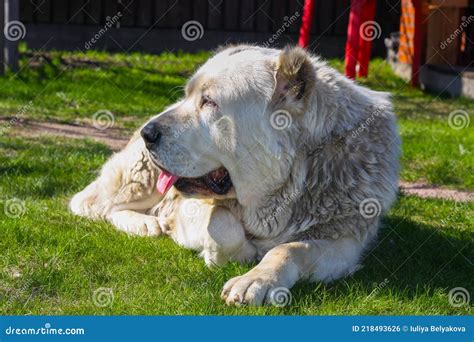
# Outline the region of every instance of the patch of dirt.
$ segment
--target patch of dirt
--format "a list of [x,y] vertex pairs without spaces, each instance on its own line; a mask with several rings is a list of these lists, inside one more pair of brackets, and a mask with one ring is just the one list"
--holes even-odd
[[[99,142],[109,146],[112,150],[117,151],[123,148],[127,143],[132,132],[116,128],[109,128],[102,130],[96,128],[92,126],[71,124],[67,124],[48,122],[42,122],[30,120],[20,120],[11,125],[11,129],[18,135],[32,137],[44,135],[57,136],[79,139],[88,138]],[[422,182],[411,183],[400,180],[400,188],[401,192],[407,195],[412,195],[424,198],[435,198],[452,200],[460,202],[474,202],[474,193],[470,192],[448,189],[439,187]],[[10,122],[13,118],[5,117],[0,117],[0,123]]]
[[452,200],[460,202],[474,202],[474,192],[469,192],[443,188],[423,182],[419,182],[411,183],[403,181],[400,181],[400,188],[403,193],[409,195],[413,195],[424,198],[435,198]]
[[[105,129],[99,129],[92,126],[76,124],[68,124],[49,122],[43,122],[31,120],[21,120],[14,123],[11,128],[16,135],[22,136],[35,137],[43,135],[58,136],[79,139],[89,138],[90,139],[105,144],[113,150],[118,151],[124,147],[127,143],[132,134],[128,131],[122,129],[110,127]],[[10,122],[13,118],[3,117],[0,119],[0,123],[5,122]]]

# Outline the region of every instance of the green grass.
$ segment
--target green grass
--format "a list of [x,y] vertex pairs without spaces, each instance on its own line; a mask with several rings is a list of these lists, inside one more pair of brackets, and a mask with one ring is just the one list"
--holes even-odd
[[[152,238],[131,237],[117,231],[106,222],[95,222],[71,215],[67,210],[67,202],[71,195],[93,179],[97,170],[111,152],[103,146],[86,140],[4,138],[0,141],[0,189],[2,196],[0,231],[0,247],[2,254],[0,266],[0,309],[2,314],[299,314],[466,314],[473,313],[469,305],[457,308],[450,305],[447,294],[451,288],[464,287],[472,294],[474,290],[472,274],[474,205],[406,197],[402,197],[386,219],[377,245],[363,260],[364,267],[353,276],[330,285],[301,283],[292,290],[293,301],[289,307],[234,308],[225,306],[218,296],[225,281],[250,269],[251,265],[243,266],[233,263],[219,269],[208,269],[195,253],[179,247],[166,237]],[[92,293],[100,288],[111,288],[114,296],[112,303],[105,307],[95,306]],[[14,212],[12,205],[14,197],[18,200],[23,210]]]
[[[413,314],[473,314],[470,306],[454,307],[449,302],[447,294],[451,288],[462,287],[474,296],[473,263],[474,205],[402,196],[386,218],[377,244],[363,261],[364,267],[353,276],[330,285],[301,283],[292,290],[293,303],[288,307],[236,308],[226,307],[218,296],[225,281],[252,268],[233,263],[218,269],[208,270],[194,252],[179,247],[166,237],[150,238],[131,237],[117,231],[108,223],[91,221],[73,216],[67,210],[68,198],[93,180],[101,166],[112,152],[105,146],[85,140],[71,140],[56,138],[20,138],[4,123],[0,130],[0,305],[0,313],[7,314]],[[149,56],[144,54],[112,55],[100,52],[76,53],[52,52],[43,60],[22,58],[22,72],[0,77],[0,115],[41,120],[90,123],[95,112],[106,109],[115,114],[116,125],[132,130],[153,114],[159,112],[182,95],[182,87],[195,68],[206,60],[208,53]],[[474,190],[474,137],[472,126],[457,131],[448,125],[448,114],[460,108],[472,116],[474,101],[463,99],[444,99],[413,89],[395,76],[383,61],[376,60],[371,63],[370,77],[362,82],[372,88],[392,92],[403,142],[402,179],[411,181],[420,180],[460,189]],[[114,299],[110,305],[102,307],[93,304],[94,291],[101,288],[112,288]],[[341,70],[342,63],[336,60],[330,63]]]
[[114,55],[91,51],[86,54],[80,53],[54,52],[48,53],[45,58],[22,58],[19,73],[0,78],[0,115],[14,115],[31,100],[32,104],[23,117],[69,122],[90,121],[93,114],[99,110],[111,110],[117,119],[117,125],[128,127],[136,127],[147,118],[157,113],[181,96],[184,83],[198,65],[203,63],[208,56],[207,52],[193,55],[180,53],[176,54],[167,53],[156,56],[134,53],[127,55],[120,54]]
[[[47,120],[91,123],[93,114],[100,110],[109,110],[114,114],[117,126],[132,129],[136,128],[152,115],[158,113],[182,95],[184,84],[193,71],[208,58],[209,53],[190,54],[180,53],[175,54],[165,53],[157,56],[135,53],[129,55],[90,51],[86,53],[52,52],[45,57],[28,58],[27,51],[23,48],[24,56],[21,60],[21,71],[17,74],[11,74],[0,78],[0,115]],[[448,123],[449,113],[455,110],[464,110],[472,120],[474,101],[466,99],[447,99],[425,93],[408,85],[394,74],[383,60],[373,60],[370,66],[369,79],[359,81],[372,88],[392,92],[403,143],[402,169],[401,178],[408,181],[426,181],[430,183],[465,190],[474,190],[474,132],[472,125],[456,131]],[[343,66],[340,60],[334,60],[330,63],[341,71]]]

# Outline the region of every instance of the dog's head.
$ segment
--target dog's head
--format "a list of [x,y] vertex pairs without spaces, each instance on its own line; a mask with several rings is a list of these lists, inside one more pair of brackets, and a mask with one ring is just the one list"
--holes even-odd
[[152,119],[142,128],[141,133],[153,161],[162,171],[158,183],[158,190],[165,193],[173,184],[184,195],[220,198],[236,198],[243,204],[255,203],[277,189],[288,177],[297,145],[298,133],[304,123],[302,118],[307,110],[314,85],[315,72],[309,56],[304,50],[297,48],[283,50],[269,49],[250,46],[238,46],[222,50],[207,61],[187,83],[183,99]]

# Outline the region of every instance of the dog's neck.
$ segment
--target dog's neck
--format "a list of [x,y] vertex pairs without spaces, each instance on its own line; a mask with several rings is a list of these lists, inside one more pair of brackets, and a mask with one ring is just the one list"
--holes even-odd
[[[302,143],[295,157],[287,180],[281,187],[269,194],[257,205],[242,205],[236,200],[225,200],[220,203],[227,207],[239,218],[250,237],[255,239],[270,240],[277,244],[290,241],[295,236],[316,223],[312,218],[311,213],[317,208],[309,207],[302,207],[302,203],[317,203],[318,199],[312,198],[322,192],[327,185],[322,181],[314,182],[319,173],[318,167],[323,167],[324,163],[320,158],[326,158],[329,149],[331,154],[342,149],[346,142],[346,138],[344,134],[333,133],[317,143],[310,143],[309,139]],[[306,196],[312,197],[307,200]]]

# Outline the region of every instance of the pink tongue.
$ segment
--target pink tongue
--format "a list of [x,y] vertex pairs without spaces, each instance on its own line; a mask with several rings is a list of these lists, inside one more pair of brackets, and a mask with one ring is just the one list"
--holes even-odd
[[173,185],[178,179],[179,177],[168,172],[163,170],[161,170],[157,182],[157,189],[161,194],[165,194]]

